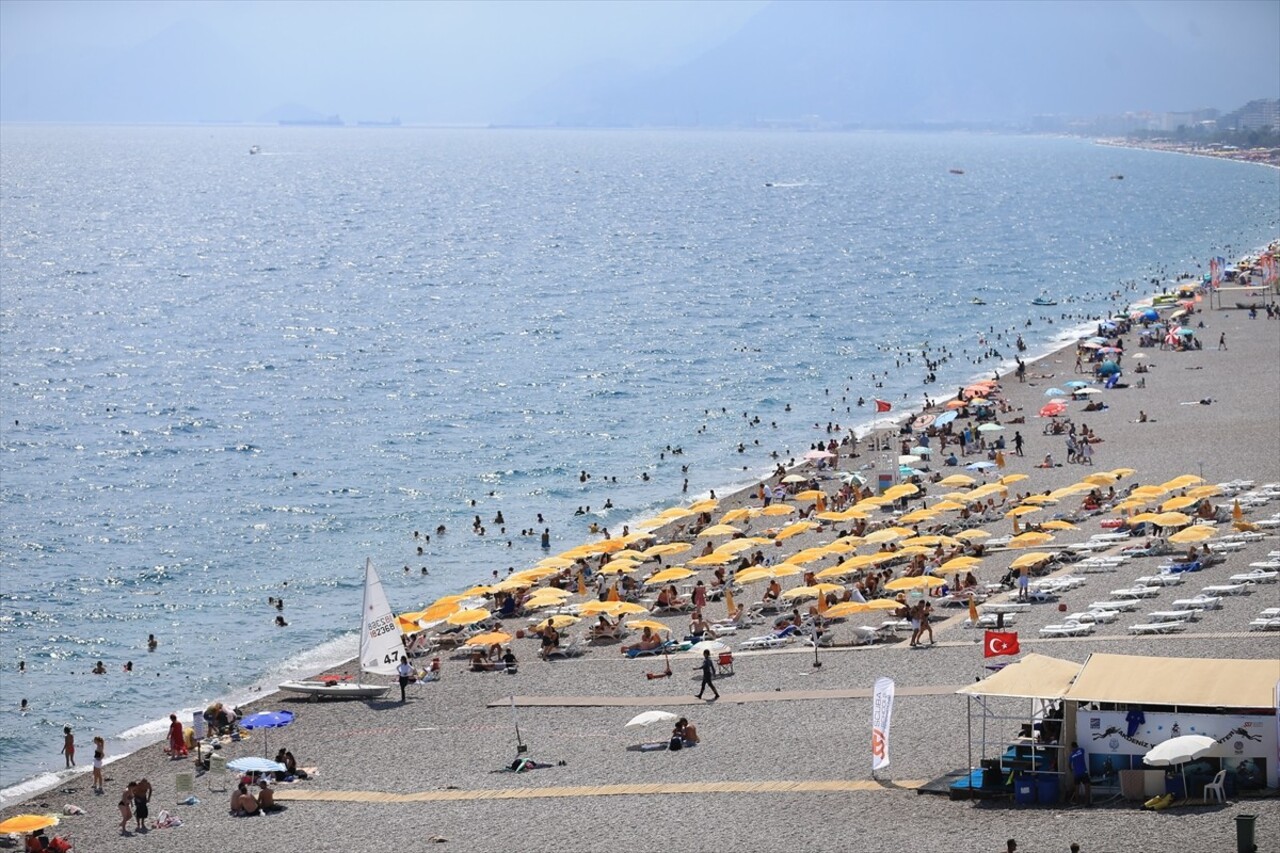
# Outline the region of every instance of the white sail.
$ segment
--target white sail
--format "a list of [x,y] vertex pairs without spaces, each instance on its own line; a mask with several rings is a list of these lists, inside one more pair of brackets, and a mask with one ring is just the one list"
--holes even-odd
[[359,659],[361,671],[381,675],[394,675],[404,650],[401,630],[389,605],[379,577],[372,565],[371,559],[366,564]]

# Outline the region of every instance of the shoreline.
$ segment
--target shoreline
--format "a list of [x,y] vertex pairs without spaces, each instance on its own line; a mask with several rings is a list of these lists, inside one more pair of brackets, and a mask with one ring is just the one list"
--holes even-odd
[[1161,142],[1139,140],[1127,138],[1095,138],[1095,144],[1111,147],[1132,149],[1202,157],[1246,163],[1280,169],[1280,153],[1276,153],[1271,149],[1260,148],[1252,149],[1209,149],[1191,143]]
[[[856,434],[864,464],[845,467],[840,470],[870,472],[871,478],[883,468],[878,463],[884,451],[867,451],[864,444],[872,438],[892,444],[902,425],[927,412],[943,412],[941,405],[954,396],[934,401],[934,407],[924,407],[925,400],[893,401],[892,413],[868,413],[864,423],[845,427],[841,432],[826,436],[840,439],[846,434]],[[279,700],[282,695],[275,686],[261,686],[305,673],[351,673],[356,659],[336,650],[317,661],[302,663],[297,659],[281,662],[256,683],[219,699],[248,709]],[[0,791],[0,810],[7,810],[16,803],[27,802],[64,784],[75,781],[88,772],[86,767],[74,771],[56,770],[45,771]],[[162,742],[168,715],[163,715],[126,730],[107,740],[113,746],[128,743],[134,744],[129,751],[111,757],[107,763],[116,764]],[[1082,321],[1076,325],[1055,329],[1052,339],[1045,341],[1046,352],[1023,359],[1028,368],[1066,354],[1096,321]],[[747,482],[709,490],[720,497],[720,510],[745,505],[752,500],[757,483],[772,476],[756,477],[756,473],[770,470],[768,464],[743,472]],[[1160,292],[1157,285],[1148,285],[1152,292],[1146,296],[1136,292],[1126,304],[1128,308],[1150,305],[1154,296]],[[1006,360],[993,367],[1005,382],[1012,380],[1012,363]],[[343,646],[354,643],[353,634],[346,634],[322,645]],[[793,458],[783,463],[789,473],[805,468],[804,461]],[[677,521],[651,531],[661,537],[669,536]],[[988,377],[989,370],[974,371],[966,385],[978,377]],[[691,495],[672,506],[696,502],[700,497]],[[181,720],[200,708],[192,707],[179,712]],[[897,480],[897,465],[891,465],[889,469]],[[1216,311],[1234,312],[1239,309],[1224,307]],[[628,522],[619,520],[618,529]],[[634,513],[633,518],[642,517],[643,513]],[[1279,238],[1271,246],[1280,244]]]
[[[115,769],[116,774],[134,776],[146,774],[148,768],[156,766],[156,752],[154,748],[157,743],[164,743],[162,739],[155,742],[142,743],[132,752],[115,758],[109,763],[109,767]],[[261,695],[246,704],[246,708],[251,711],[280,704],[290,704],[297,707],[308,716],[321,716],[332,707],[327,704],[316,706],[309,704],[298,704],[275,690],[267,689]],[[22,798],[9,800],[2,811],[6,813],[12,812],[20,804],[25,805],[37,802],[48,793],[62,785],[69,788],[83,783],[82,773],[67,777],[60,777],[48,786],[39,790],[23,793]],[[1250,321],[1244,318],[1244,314],[1234,309],[1220,309],[1218,310],[1202,311],[1201,318],[1211,320],[1211,329],[1231,324],[1235,328],[1247,328]],[[1065,360],[1069,360],[1069,351],[1074,342],[1066,342],[1034,360],[1028,360],[1027,365],[1050,365],[1061,364]],[[750,500],[751,492],[754,488],[754,484],[749,484],[721,497],[720,512],[731,506],[738,506]],[[1006,386],[1008,396],[1020,392],[1019,396],[1027,398],[1037,383],[1028,383],[1028,388],[1020,388],[1019,383],[1013,382]],[[1171,370],[1164,370],[1164,364],[1160,369],[1149,375],[1155,384],[1158,380],[1180,379],[1177,374],[1171,374]],[[873,428],[868,434],[888,435],[891,439],[897,433],[897,428],[887,424],[886,427]],[[331,672],[342,671],[351,667],[353,660],[348,660],[324,670]],[[1251,322],[1256,325],[1256,329],[1266,333],[1273,333],[1275,328],[1268,325],[1262,325],[1266,320],[1255,320]],[[897,416],[897,423],[901,423],[901,419],[912,418],[921,412],[912,410],[901,410]],[[1196,414],[1203,412],[1209,416],[1211,420],[1220,414],[1221,410],[1216,407],[1201,410],[1198,406]],[[1271,472],[1266,476],[1277,476],[1274,470],[1276,460],[1272,456],[1267,465],[1262,465],[1262,470]],[[1264,370],[1262,378],[1263,388],[1274,388],[1271,383],[1275,382],[1274,375],[1266,375]],[[1160,356],[1160,362],[1181,357],[1181,353],[1171,353]],[[1038,441],[1039,437],[1038,430],[1028,430],[1028,441]],[[1239,470],[1234,472],[1234,476],[1252,475],[1252,470]],[[1134,392],[1131,387],[1120,400],[1128,401]],[[292,742],[293,737],[289,732],[279,736],[287,742]],[[864,657],[853,649],[849,649],[853,657]],[[1111,465],[1106,461],[1100,461],[1101,470]],[[250,749],[256,749],[256,740],[250,740]],[[298,806],[294,806],[293,811],[303,812],[305,808]],[[1023,410],[1027,417],[1028,402],[1024,401]],[[356,711],[356,716],[367,715],[367,711]],[[535,661],[526,666],[537,667],[540,663]],[[1208,347],[1205,351],[1196,354],[1202,357],[1208,353]],[[1139,469],[1139,477],[1146,475],[1146,471]],[[458,676],[451,673],[448,678],[457,680]],[[1028,453],[1028,460],[1033,459],[1035,453]],[[1271,362],[1272,374],[1274,374],[1275,362]],[[1220,476],[1225,479],[1228,474],[1225,470]],[[590,660],[590,666],[596,666],[596,660]],[[786,657],[788,653],[780,653],[777,657]],[[853,470],[863,470],[860,466],[855,465]],[[1035,424],[1033,420],[1028,420],[1029,427]],[[608,662],[600,661],[600,665],[608,666]],[[1106,453],[1112,450],[1103,444]],[[460,677],[464,679],[471,678],[469,674]],[[273,743],[279,743],[273,733]],[[1102,416],[1098,415],[1090,419],[1091,421]],[[576,666],[571,661],[567,666]],[[347,708],[356,708],[355,703]],[[1035,396],[1030,396],[1028,400],[1034,400]],[[72,825],[74,821],[68,821],[67,825]],[[163,766],[171,766],[167,761]],[[846,653],[844,648],[839,653]],[[1233,343],[1236,336],[1233,332]],[[318,712],[312,715],[311,710]],[[1158,447],[1153,449],[1158,452]],[[522,684],[521,689],[526,685]]]

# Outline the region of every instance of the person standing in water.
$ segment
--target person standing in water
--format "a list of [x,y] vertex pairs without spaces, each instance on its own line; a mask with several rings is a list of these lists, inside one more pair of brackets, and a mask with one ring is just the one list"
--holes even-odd
[[75,766],[74,753],[75,755],[75,744],[73,732],[70,726],[64,726],[64,744],[61,751],[65,758],[65,767],[70,768]]

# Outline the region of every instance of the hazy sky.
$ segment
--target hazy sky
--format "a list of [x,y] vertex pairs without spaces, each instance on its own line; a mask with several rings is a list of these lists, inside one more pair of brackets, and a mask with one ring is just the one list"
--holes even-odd
[[[1276,97],[1280,82],[1276,35],[1280,28],[1278,0],[1161,0],[1090,2],[929,3],[651,0],[432,2],[221,0],[98,0],[0,0],[0,119],[130,121],[269,120],[288,105],[353,121],[401,116],[406,122],[471,123],[592,115],[614,106],[625,122],[627,104],[650,98],[674,104],[705,80],[713,80],[686,109],[728,108],[785,115],[794,99],[796,114],[845,111],[856,120],[857,104],[913,104],[919,118],[964,111],[972,95],[975,111],[1006,103],[1020,115],[1080,108],[1096,92],[1098,112],[1214,106],[1229,110],[1254,97]],[[1112,63],[1124,79],[1105,79],[1098,60]],[[1001,102],[1011,77],[1022,89]],[[1070,38],[1082,41],[1077,69]]]

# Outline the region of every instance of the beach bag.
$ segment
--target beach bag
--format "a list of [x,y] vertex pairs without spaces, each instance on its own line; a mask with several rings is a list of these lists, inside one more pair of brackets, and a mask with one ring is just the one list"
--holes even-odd
[[669,743],[669,750],[676,751],[683,748],[683,744],[682,739],[678,736],[673,736]]

